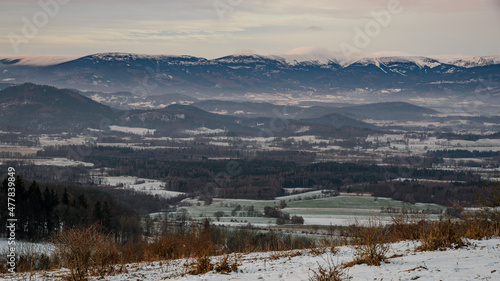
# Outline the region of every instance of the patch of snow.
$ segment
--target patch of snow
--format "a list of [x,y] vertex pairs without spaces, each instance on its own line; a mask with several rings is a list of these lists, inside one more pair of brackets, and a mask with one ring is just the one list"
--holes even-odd
[[42,166],[52,166],[71,167],[81,166],[88,167],[92,167],[95,165],[92,163],[84,162],[80,161],[76,161],[65,158],[54,158],[50,160],[41,159],[37,159],[33,160],[35,165]]
[[123,176],[115,177],[107,176],[102,178],[102,183],[108,185],[118,187],[124,189],[132,189],[136,191],[152,195],[157,195],[166,198],[174,197],[180,195],[185,194],[181,192],[171,191],[165,189],[165,183],[161,181],[149,179],[133,177],[129,176]]
[[295,131],[295,133],[302,133],[306,132],[310,130],[310,127],[308,126],[304,126],[300,128]]
[[156,129],[141,128],[129,127],[125,127],[113,125],[109,126],[109,129],[113,131],[117,131],[127,133],[131,133],[133,134],[145,136],[146,135],[154,135]]
[[222,133],[225,131],[221,129],[210,129],[205,127],[201,127],[194,130],[184,130],[183,132],[188,134],[191,135],[196,135],[211,134],[215,134]]

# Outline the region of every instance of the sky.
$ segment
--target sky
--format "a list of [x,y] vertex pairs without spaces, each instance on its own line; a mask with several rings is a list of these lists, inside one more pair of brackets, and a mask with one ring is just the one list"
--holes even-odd
[[500,0],[141,0],[0,0],[0,55],[60,55],[79,56],[102,52],[124,52],[150,54],[187,55],[215,58],[236,53],[279,54],[296,54],[306,52],[339,52],[360,53],[393,52],[417,55],[458,55],[475,56],[500,55]]

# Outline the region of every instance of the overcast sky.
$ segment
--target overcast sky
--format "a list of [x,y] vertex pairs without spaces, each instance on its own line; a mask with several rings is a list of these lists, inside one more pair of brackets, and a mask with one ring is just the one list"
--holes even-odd
[[[465,55],[500,55],[500,0],[400,0],[399,13],[391,13],[390,23],[377,29],[372,13],[384,11],[389,14],[388,5],[392,0],[0,0],[0,54],[7,55],[39,54],[62,55],[83,55],[100,52],[125,52],[157,54],[191,55],[212,58],[240,52],[252,52],[264,55],[284,53],[293,49],[306,50],[321,48],[338,51],[342,42],[364,52],[394,51],[418,55],[460,54]],[[356,46],[355,35],[356,27],[363,31],[368,25],[376,35],[368,37],[369,41]],[[40,3],[69,2],[48,10],[49,16]],[[32,23],[37,29],[36,33],[29,27]]]

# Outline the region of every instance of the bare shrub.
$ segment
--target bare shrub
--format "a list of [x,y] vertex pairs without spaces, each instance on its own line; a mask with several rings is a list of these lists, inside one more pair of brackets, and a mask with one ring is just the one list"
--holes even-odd
[[425,218],[420,214],[414,213],[411,209],[404,206],[401,212],[399,213],[392,214],[391,217],[392,224],[386,227],[390,242],[397,242],[405,240],[418,240],[422,231],[426,224]]
[[458,248],[464,246],[465,244],[462,238],[463,237],[457,228],[458,228],[459,224],[455,223],[450,220],[444,220],[440,220],[435,222],[431,222],[421,233],[421,245],[418,249],[423,251],[427,251],[444,250],[448,248]]
[[116,263],[119,255],[113,243],[108,236],[101,233],[98,226],[92,226],[88,227],[80,227],[71,229],[67,229],[53,236],[52,241],[56,248],[56,254],[63,266],[69,268],[71,273],[70,279],[75,281],[86,280],[88,275],[92,273],[96,273],[102,276],[110,269],[112,264]]
[[216,272],[226,274],[232,272],[236,272],[238,269],[239,263],[238,258],[239,257],[235,255],[231,257],[230,255],[226,254],[220,258],[214,268]]
[[465,213],[463,217],[464,232],[463,237],[471,239],[477,239],[490,238],[494,236],[500,236],[500,211],[496,211],[486,207],[478,211],[471,213]]
[[[500,182],[487,184],[482,190],[477,191],[478,201],[479,205],[484,207],[479,211],[474,214],[473,218],[481,227],[485,232],[475,236],[477,239],[485,237],[498,236],[500,235]],[[465,218],[467,219],[471,220],[470,216]],[[469,234],[474,236],[473,233],[469,233]]]
[[315,248],[310,248],[308,251],[309,255],[313,256],[317,256],[325,254],[328,250],[328,248],[326,247],[319,247]]
[[[483,188],[476,191],[476,192],[478,199],[478,203],[483,206],[488,207],[499,207],[500,205],[500,182],[495,182],[497,183],[487,183]],[[496,209],[497,213],[500,213],[500,210]]]
[[335,264],[331,257],[327,257],[325,260],[325,264],[323,265],[318,262],[318,269],[311,269],[312,276],[309,277],[309,281],[337,281],[350,280],[351,278],[348,273],[345,267],[341,264]]
[[387,260],[386,255],[389,249],[389,245],[385,244],[388,242],[388,237],[387,233],[379,220],[375,218],[370,218],[367,226],[361,226],[358,221],[351,228],[351,232],[353,238],[351,242],[354,246],[356,257],[354,261],[348,264],[350,266],[357,264],[378,265]]
[[211,262],[211,260],[209,256],[199,256],[196,260],[194,264],[194,268],[190,271],[189,270],[189,274],[196,275],[204,274],[212,270],[213,270],[214,266]]
[[319,245],[321,245],[321,247],[328,248],[332,254],[336,254],[338,251],[337,245],[338,246],[341,244],[345,244],[344,241],[342,241],[333,237],[333,235],[325,237],[319,240]]

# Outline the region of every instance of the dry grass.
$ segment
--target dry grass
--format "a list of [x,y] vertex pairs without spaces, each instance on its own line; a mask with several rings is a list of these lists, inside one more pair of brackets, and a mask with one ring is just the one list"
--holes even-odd
[[194,264],[194,268],[190,271],[189,270],[189,274],[196,275],[204,274],[208,272],[213,270],[214,266],[211,261],[210,257],[205,255],[203,256],[199,256],[196,260]]
[[425,219],[422,215],[414,213],[410,208],[404,207],[401,213],[391,215],[391,220],[392,224],[386,226],[386,230],[389,236],[388,238],[391,242],[395,242],[407,240],[416,240],[420,239],[422,231],[426,223]]
[[312,269],[311,272],[312,276],[309,277],[309,281],[338,281],[349,280],[352,278],[348,274],[347,269],[341,264],[336,264],[330,256],[325,259],[325,264],[318,263],[318,269]]
[[460,231],[460,224],[453,222],[449,219],[447,220],[440,220],[435,222],[431,222],[422,230],[420,239],[421,245],[417,250],[427,251],[444,250],[448,248],[458,248],[466,245]]
[[355,225],[351,227],[352,243],[354,246],[356,257],[352,262],[347,264],[347,266],[352,266],[356,264],[378,265],[387,260],[386,255],[389,249],[389,245],[386,243],[390,242],[387,233],[381,223],[377,218],[370,218],[367,226],[360,226],[357,221]]
[[491,208],[485,208],[473,213],[467,213],[463,215],[464,232],[463,237],[471,239],[479,239],[490,238],[496,236],[500,236],[500,210],[495,210]]
[[328,252],[328,248],[326,247],[320,247],[316,248],[311,248],[308,250],[308,254],[312,256],[317,256],[322,255]]
[[219,273],[226,274],[232,272],[237,272],[239,264],[239,256],[235,255],[231,256],[231,255],[226,254],[219,259],[217,263],[214,267],[215,271]]

